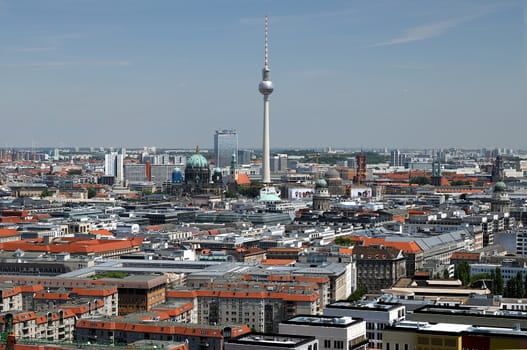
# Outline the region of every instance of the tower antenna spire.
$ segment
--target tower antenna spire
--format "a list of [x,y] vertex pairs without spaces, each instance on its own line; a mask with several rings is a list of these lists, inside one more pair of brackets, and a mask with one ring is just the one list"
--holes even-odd
[[265,16],[265,46],[264,65],[264,70],[269,70],[269,57],[268,53],[269,47],[269,23],[268,16]]

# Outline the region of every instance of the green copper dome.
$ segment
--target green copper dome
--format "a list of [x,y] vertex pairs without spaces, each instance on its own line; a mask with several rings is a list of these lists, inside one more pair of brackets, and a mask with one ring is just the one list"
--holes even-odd
[[320,179],[316,181],[315,186],[317,188],[323,188],[328,187],[327,181],[324,179]]
[[497,182],[494,187],[494,192],[505,192],[507,188],[507,185],[503,182],[499,181],[501,182]]
[[187,160],[186,167],[189,168],[208,168],[209,165],[207,159],[202,155],[198,153],[193,155]]

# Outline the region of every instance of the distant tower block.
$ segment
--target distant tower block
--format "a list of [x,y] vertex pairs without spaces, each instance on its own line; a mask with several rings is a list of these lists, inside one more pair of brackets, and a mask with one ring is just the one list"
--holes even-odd
[[495,160],[495,161],[493,165],[491,176],[492,174],[492,182],[499,182],[504,180],[504,169],[502,156],[498,155]]
[[262,173],[262,183],[267,186],[271,181],[270,172],[270,159],[269,114],[269,97],[274,90],[273,85],[270,79],[270,72],[268,56],[269,38],[269,33],[268,18],[266,15],[265,20],[265,40],[264,63],[264,67],[262,71],[262,80],[259,84],[259,91],[263,96],[264,101],[263,136],[263,150]]
[[367,167],[366,158],[365,154],[361,152],[361,153],[356,156],[356,164],[357,166],[356,170],[356,174],[354,177],[354,183],[359,184],[365,184],[366,180],[367,172]]
[[436,186],[441,186],[442,184],[441,164],[439,159],[438,158],[433,160],[432,167],[431,181],[431,185]]

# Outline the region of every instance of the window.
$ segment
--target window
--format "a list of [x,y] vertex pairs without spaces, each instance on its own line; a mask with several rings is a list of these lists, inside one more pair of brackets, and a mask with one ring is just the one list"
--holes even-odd
[[334,348],[337,349],[343,349],[344,347],[344,341],[340,340],[335,340],[334,343]]
[[443,342],[441,338],[432,338],[431,341],[432,345],[437,346],[442,346],[443,344]]
[[325,339],[324,342],[324,348],[329,349],[327,348],[331,348],[331,340]]

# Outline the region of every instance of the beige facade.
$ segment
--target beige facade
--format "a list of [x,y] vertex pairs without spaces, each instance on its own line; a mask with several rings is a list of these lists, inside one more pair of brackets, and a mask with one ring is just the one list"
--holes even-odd
[[[73,340],[74,335],[76,318],[74,313],[69,311],[59,310],[56,312],[38,313],[32,312],[16,312],[12,313],[13,317],[13,332],[18,339],[39,339],[51,341],[62,341]],[[2,315],[2,323],[6,314]]]
[[1,297],[0,312],[4,312],[14,310],[22,310],[23,302],[22,293],[19,287],[7,284],[0,284],[0,295]]

